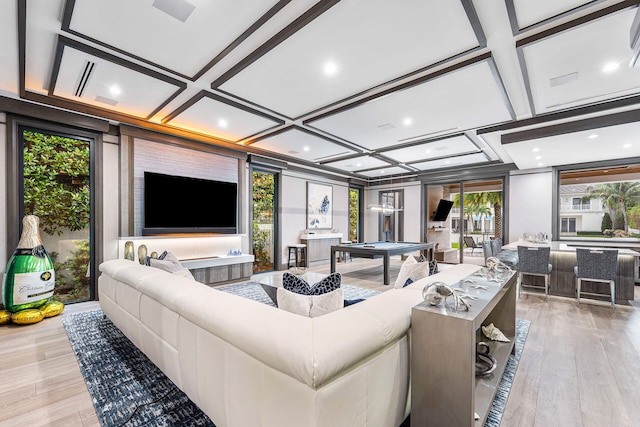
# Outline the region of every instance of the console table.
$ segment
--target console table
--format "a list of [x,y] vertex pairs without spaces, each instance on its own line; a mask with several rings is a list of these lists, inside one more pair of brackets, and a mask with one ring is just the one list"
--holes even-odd
[[230,281],[249,278],[253,272],[254,255],[244,253],[240,255],[228,255],[229,251],[236,251],[248,246],[248,239],[246,234],[235,234],[233,235],[211,235],[157,236],[130,236],[120,237],[118,241],[119,257],[124,259],[124,245],[126,241],[133,241],[135,250],[134,255],[137,261],[137,249],[141,244],[146,246],[148,255],[155,251],[159,254],[166,250],[174,253],[183,265],[190,270],[196,280],[206,284],[219,284]]
[[[472,427],[484,425],[485,421],[505,368],[508,357],[513,352],[516,329],[516,273],[511,273],[502,285],[473,275],[476,285],[488,286],[487,290],[474,289],[468,284],[453,284],[452,288],[462,288],[479,299],[470,302],[472,307],[467,312],[453,312],[441,305],[435,307],[422,302],[411,310],[411,426],[435,426]],[[487,378],[475,377],[475,359],[477,336],[490,345],[490,353],[499,362],[496,370]],[[479,327],[492,323],[499,328],[511,341],[507,343],[491,342],[478,333]],[[479,414],[479,420],[474,420],[474,413]]]

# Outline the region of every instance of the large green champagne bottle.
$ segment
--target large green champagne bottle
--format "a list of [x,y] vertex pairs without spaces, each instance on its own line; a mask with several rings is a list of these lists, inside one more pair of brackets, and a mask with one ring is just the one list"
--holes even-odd
[[3,287],[5,308],[11,312],[15,312],[29,308],[37,308],[46,303],[53,294],[55,285],[55,279],[53,263],[42,243],[38,230],[39,218],[29,214],[23,218],[23,228],[20,240],[14,253],[7,264]]

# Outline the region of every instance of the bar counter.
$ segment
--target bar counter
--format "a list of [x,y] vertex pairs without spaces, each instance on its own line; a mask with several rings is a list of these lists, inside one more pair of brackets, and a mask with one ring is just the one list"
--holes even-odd
[[[616,304],[629,305],[629,300],[634,300],[634,286],[638,279],[639,262],[640,252],[631,249],[628,247],[640,247],[640,242],[607,242],[579,241],[564,242],[554,241],[547,243],[534,243],[523,241],[516,241],[503,246],[503,249],[517,250],[517,246],[542,246],[551,247],[550,262],[553,267],[549,289],[549,294],[559,296],[576,298],[574,268],[576,264],[576,247],[602,250],[613,249],[618,249],[618,269],[615,283],[616,287]],[[605,301],[610,301],[608,284],[583,281],[583,292],[603,293],[602,298],[591,297]],[[524,275],[524,283],[544,286],[543,277]]]

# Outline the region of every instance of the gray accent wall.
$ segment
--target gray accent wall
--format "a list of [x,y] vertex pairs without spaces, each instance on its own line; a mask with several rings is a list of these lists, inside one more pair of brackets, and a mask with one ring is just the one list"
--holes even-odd
[[[227,157],[216,154],[208,153],[157,142],[137,138],[134,140],[133,155],[133,235],[140,236],[142,232],[144,212],[144,171],[196,178],[238,183],[239,164],[237,158]],[[202,208],[212,206],[212,201],[202,200]],[[167,193],[167,202],[171,203],[171,195]]]

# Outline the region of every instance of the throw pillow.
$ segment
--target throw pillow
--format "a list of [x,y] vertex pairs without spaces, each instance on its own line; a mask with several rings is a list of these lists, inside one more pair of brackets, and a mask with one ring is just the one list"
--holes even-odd
[[438,267],[437,260],[434,259],[434,260],[429,261],[429,275],[432,275],[438,273]]
[[394,288],[400,288],[404,287],[406,283],[409,278],[414,282],[420,279],[429,275],[429,271],[430,263],[424,262],[418,262],[413,256],[409,256],[402,265],[401,267],[395,283]]
[[341,283],[341,274],[336,272],[331,274],[320,281],[311,286],[304,280],[290,273],[286,272],[283,275],[283,288],[292,292],[304,295],[319,295],[331,292],[339,288]]
[[196,280],[188,269],[184,268],[176,256],[172,253],[166,251],[161,255],[162,259],[149,258],[149,266],[156,268],[158,268],[178,276],[190,278]]
[[343,308],[344,304],[344,295],[343,290],[339,288],[327,293],[319,295],[305,295],[292,292],[280,286],[277,291],[278,308],[296,314],[308,317],[316,317],[324,315]]

